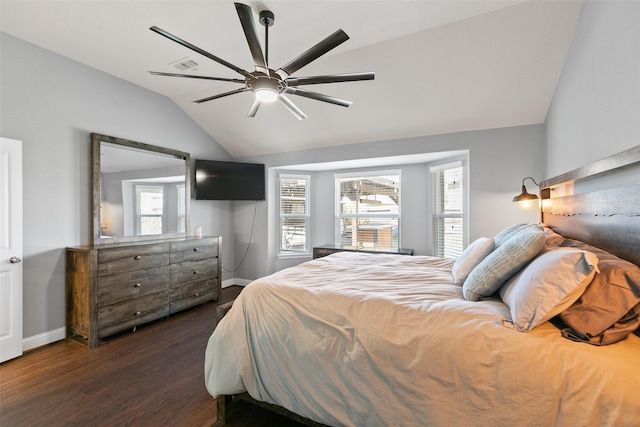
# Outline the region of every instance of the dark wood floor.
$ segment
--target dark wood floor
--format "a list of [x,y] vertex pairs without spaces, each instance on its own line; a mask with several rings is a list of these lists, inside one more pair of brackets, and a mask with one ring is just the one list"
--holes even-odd
[[[33,350],[16,359],[0,364],[0,427],[43,426],[212,426],[216,419],[216,401],[207,393],[204,383],[204,353],[208,339],[216,325],[216,303],[210,303],[141,328],[135,332],[123,334],[92,350],[74,341],[65,340]],[[235,404],[227,425],[233,427],[259,426],[300,427],[300,424],[240,400]],[[223,289],[222,303],[233,300],[242,288],[234,286]]]

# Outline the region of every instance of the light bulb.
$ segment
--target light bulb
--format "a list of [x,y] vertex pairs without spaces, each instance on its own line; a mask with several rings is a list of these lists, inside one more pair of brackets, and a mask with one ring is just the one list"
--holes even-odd
[[533,204],[533,200],[522,200],[524,201],[519,201],[518,204],[522,209],[530,209]]
[[278,97],[278,93],[275,91],[271,89],[265,88],[260,88],[255,91],[255,96],[258,101],[268,103],[276,101]]

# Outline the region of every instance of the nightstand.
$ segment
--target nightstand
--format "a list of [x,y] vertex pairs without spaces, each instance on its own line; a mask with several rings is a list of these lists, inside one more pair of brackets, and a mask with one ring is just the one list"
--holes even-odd
[[387,250],[379,251],[381,250],[358,249],[342,248],[338,246],[332,245],[321,245],[313,248],[313,259],[322,257],[338,252],[358,252],[369,253],[388,254],[409,255],[413,255],[413,249],[405,249],[401,248],[396,250]]

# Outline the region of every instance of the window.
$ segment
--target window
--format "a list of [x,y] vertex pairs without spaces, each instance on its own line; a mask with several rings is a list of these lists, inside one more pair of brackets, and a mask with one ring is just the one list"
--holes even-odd
[[462,254],[463,248],[464,217],[463,213],[464,199],[463,176],[463,167],[461,161],[450,164],[438,166],[431,168],[433,187],[433,210],[432,215],[433,221],[435,257],[455,258]]
[[336,187],[336,241],[342,248],[349,248],[375,250],[393,250],[399,248],[400,192],[400,171],[395,171],[369,173],[336,175],[335,179]]
[[310,176],[290,175],[282,174],[279,176],[280,202],[280,254],[310,253],[309,242],[310,205],[309,200]]
[[136,193],[136,235],[147,235],[162,234],[163,230],[163,186],[147,185],[135,185]]

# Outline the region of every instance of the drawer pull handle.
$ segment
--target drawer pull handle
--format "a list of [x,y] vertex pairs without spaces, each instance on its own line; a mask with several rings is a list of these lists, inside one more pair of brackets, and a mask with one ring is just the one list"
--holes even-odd
[[135,314],[135,316],[140,316],[141,314],[140,310],[139,312],[138,310]]
[[194,252],[198,252],[199,250],[199,248],[194,248],[193,250]]
[[141,258],[141,256],[137,255],[134,257],[134,260],[140,260]]
[[136,288],[141,288],[141,283],[137,283],[133,286]]
[[197,297],[199,296],[199,293],[195,293],[194,296]]
[[193,273],[194,275],[197,274],[198,274],[198,272],[196,269]]

